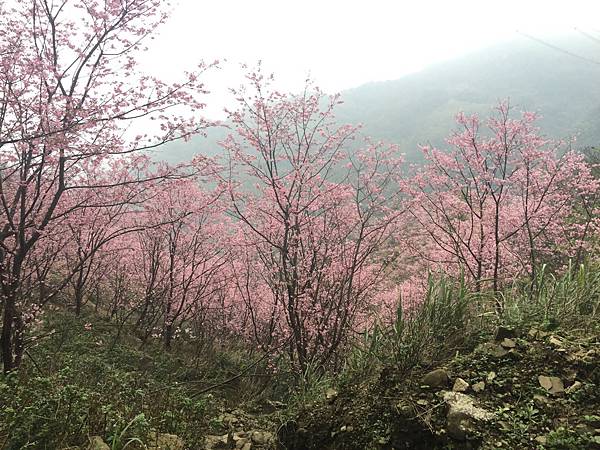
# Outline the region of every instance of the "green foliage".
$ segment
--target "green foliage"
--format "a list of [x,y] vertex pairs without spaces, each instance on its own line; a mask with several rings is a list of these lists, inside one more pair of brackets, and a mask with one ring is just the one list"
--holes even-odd
[[546,448],[556,450],[577,450],[587,448],[594,448],[590,446],[593,443],[599,444],[595,437],[588,433],[578,433],[574,430],[563,427],[559,427],[548,434]]
[[564,273],[558,275],[551,272],[546,264],[540,267],[533,282],[525,284],[515,284],[506,294],[506,307],[503,319],[518,324],[541,323],[547,329],[555,328],[559,325],[571,327],[581,326],[590,327],[597,325],[600,314],[600,270],[592,264],[583,264],[576,266],[569,264]]
[[332,379],[328,374],[324,373],[321,367],[314,364],[308,364],[305,370],[300,373],[292,387],[290,402],[291,407],[306,405],[325,397],[325,393],[328,388],[332,386]]
[[109,437],[109,441],[111,444],[111,450],[124,450],[129,447],[137,444],[143,447],[145,444],[140,438],[136,437],[137,433],[140,435],[146,435],[147,433],[148,424],[144,414],[137,414],[123,429],[117,428],[115,429],[113,435]]
[[196,398],[176,379],[182,368],[176,359],[157,351],[150,356],[122,343],[113,344],[112,327],[103,322],[94,323],[90,332],[84,328],[84,321],[57,313],[53,333],[29,351],[29,359],[19,371],[0,377],[0,446],[8,450],[24,448],[39,449],[55,449],[87,445],[88,436],[99,435],[116,450],[134,447],[142,443],[151,430],[179,435],[191,446],[201,444],[206,427],[207,403],[204,397]]
[[377,372],[381,367],[393,366],[406,371],[420,364],[426,364],[440,360],[463,348],[471,348],[499,322],[522,328],[533,325],[549,330],[558,326],[590,328],[598,326],[600,313],[600,271],[597,266],[583,264],[577,267],[571,265],[561,274],[552,274],[546,266],[541,266],[533,282],[518,282],[501,294],[505,308],[500,317],[494,307],[493,295],[489,292],[478,292],[468,285],[462,276],[457,280],[430,275],[423,303],[410,309],[399,307],[394,321],[390,324],[376,324],[364,333],[346,359],[345,375],[356,375],[363,376]]
[[394,366],[406,372],[421,363],[434,361],[466,344],[467,330],[470,326],[471,309],[481,295],[470,291],[463,276],[456,282],[446,278],[429,275],[428,286],[423,303],[410,309],[404,308],[401,301],[395,319],[391,325],[377,324],[363,334],[362,339],[350,354],[346,362],[346,368],[350,373],[365,374],[383,366]]

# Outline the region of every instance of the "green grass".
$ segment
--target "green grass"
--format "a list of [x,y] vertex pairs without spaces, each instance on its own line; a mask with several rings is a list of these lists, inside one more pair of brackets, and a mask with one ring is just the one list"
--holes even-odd
[[187,387],[178,381],[186,369],[178,358],[159,351],[141,352],[134,345],[118,342],[113,345],[113,326],[101,321],[92,322],[92,330],[86,330],[84,324],[91,319],[77,319],[68,314],[57,313],[42,334],[49,334],[28,349],[26,361],[20,371],[0,376],[0,447],[7,449],[53,449],[86,447],[90,436],[99,435],[116,450],[133,447],[134,443],[140,444],[152,430],[180,435],[191,445],[200,444],[206,429],[207,415],[210,404],[206,397],[195,397]]

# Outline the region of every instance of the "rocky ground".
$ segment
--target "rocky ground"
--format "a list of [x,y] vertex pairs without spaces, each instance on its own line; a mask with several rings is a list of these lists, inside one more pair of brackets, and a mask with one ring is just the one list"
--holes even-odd
[[517,449],[600,449],[600,336],[586,333],[499,328],[493,341],[479,345],[471,354],[459,355],[433,370],[422,370],[408,376],[390,368],[383,370],[378,378],[330,390],[321,402],[303,407],[296,419],[278,430],[283,449],[489,449],[494,448]]
[[[402,373],[394,367],[386,367],[374,378],[344,384],[327,390],[320,399],[291,413],[284,403],[271,401],[220,408],[209,422],[209,430],[202,450],[235,449],[243,450],[278,449],[298,450],[363,449],[391,450],[396,449],[600,449],[600,335],[582,331],[544,331],[539,329],[517,330],[500,327],[492,340],[479,345],[471,352],[453,357],[436,366],[420,368],[410,373]],[[190,448],[176,435],[156,434],[148,449],[155,450],[182,450]],[[98,437],[93,437],[89,450],[109,450],[108,446]]]

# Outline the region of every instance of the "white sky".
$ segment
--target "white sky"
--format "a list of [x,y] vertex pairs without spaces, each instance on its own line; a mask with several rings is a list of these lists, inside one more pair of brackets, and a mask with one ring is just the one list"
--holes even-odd
[[268,71],[274,72],[283,90],[293,90],[299,87],[308,74],[326,91],[335,92],[371,81],[394,79],[434,63],[501,41],[519,37],[518,31],[538,36],[573,31],[575,27],[591,32],[600,30],[600,0],[504,0],[500,1],[476,0],[368,0],[175,0],[174,12],[169,22],[151,44],[151,50],[144,57],[145,64],[151,72],[170,79],[183,70],[190,69],[200,60],[227,59],[222,69],[206,77],[207,87],[213,92],[207,114],[216,118],[227,102],[226,87],[240,85],[239,62],[253,64],[260,59]]

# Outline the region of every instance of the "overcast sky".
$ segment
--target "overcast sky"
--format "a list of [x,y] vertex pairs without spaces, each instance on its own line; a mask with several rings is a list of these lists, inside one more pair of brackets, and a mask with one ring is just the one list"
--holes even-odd
[[172,17],[151,45],[151,50],[144,58],[150,70],[168,78],[183,70],[191,68],[199,59],[212,60],[216,58],[227,61],[219,72],[206,77],[207,87],[214,92],[208,114],[215,117],[226,102],[224,93],[227,87],[240,84],[239,62],[253,64],[259,59],[269,71],[274,72],[283,89],[293,90],[299,86],[309,73],[319,86],[329,92],[335,92],[371,81],[395,79],[433,63],[454,57],[500,41],[524,37],[519,32],[541,37],[550,34],[564,34],[577,28],[596,33],[600,27],[600,0],[505,0],[500,1],[474,0],[368,0],[176,0]]

